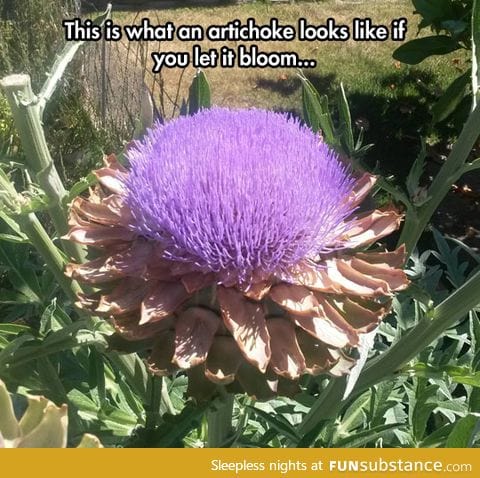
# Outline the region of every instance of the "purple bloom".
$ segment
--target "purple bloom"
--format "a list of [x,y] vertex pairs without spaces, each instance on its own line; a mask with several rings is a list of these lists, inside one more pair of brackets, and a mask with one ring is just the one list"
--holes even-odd
[[99,249],[94,259],[82,264],[68,264],[66,274],[99,290],[90,295],[80,295],[77,305],[94,314],[108,317],[124,340],[153,343],[147,362],[151,372],[163,376],[185,369],[189,378],[188,393],[198,400],[211,400],[220,384],[233,392],[242,390],[258,399],[299,393],[297,379],[304,373],[315,375],[328,372],[336,377],[348,373],[354,362],[348,351],[359,344],[360,335],[372,331],[389,310],[391,302],[386,299],[409,285],[402,268],[406,249],[367,252],[363,250],[397,229],[403,216],[393,206],[356,215],[352,214],[373,189],[376,178],[366,172],[354,180],[348,170],[320,139],[297,121],[285,115],[256,110],[234,111],[216,108],[154,128],[129,154],[130,167],[121,166],[113,155],[105,158],[105,167],[95,171],[99,184],[88,198],[77,197],[71,205],[69,240]]
[[353,212],[348,200],[354,184],[347,167],[339,161],[337,155],[310,130],[288,115],[259,110],[234,110],[214,108],[154,128],[129,152],[130,172],[126,181],[126,201],[135,220],[134,229],[136,233],[159,242],[164,249],[164,258],[193,264],[202,272],[213,272],[241,283],[246,283],[283,272],[303,259],[325,251],[339,234],[345,218]]

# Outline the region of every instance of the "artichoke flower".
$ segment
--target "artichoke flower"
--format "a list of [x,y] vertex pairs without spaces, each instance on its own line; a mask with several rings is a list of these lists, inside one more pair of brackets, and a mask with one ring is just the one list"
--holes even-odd
[[[0,379],[0,448],[63,448],[67,447],[68,410],[66,404],[59,407],[44,397],[27,395],[28,404],[27,408],[19,422],[15,415],[12,401],[4,383]],[[101,448],[101,444],[95,436],[85,433],[78,448]]]
[[106,166],[95,172],[100,184],[87,199],[78,198],[72,203],[68,239],[98,250],[96,257],[85,264],[69,264],[67,275],[97,288],[96,293],[79,297],[79,306],[111,321],[119,334],[130,341],[145,341],[151,349],[147,362],[152,372],[164,376],[184,369],[189,377],[189,394],[199,399],[209,399],[219,384],[234,392],[245,392],[260,399],[296,393],[301,375],[328,373],[335,376],[347,374],[355,362],[351,352],[359,344],[359,336],[374,329],[391,308],[391,296],[409,285],[402,268],[405,258],[405,250],[364,252],[370,245],[399,228],[402,216],[393,206],[362,213],[358,209],[376,182],[371,174],[355,176],[347,164],[315,134],[297,120],[283,114],[254,109],[242,110],[214,108],[153,127],[141,142],[135,142],[127,154],[128,167],[121,166],[112,155],[106,158]]

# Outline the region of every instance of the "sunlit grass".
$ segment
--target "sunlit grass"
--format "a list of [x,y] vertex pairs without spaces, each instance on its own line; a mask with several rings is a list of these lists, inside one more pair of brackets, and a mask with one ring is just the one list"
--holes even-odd
[[[371,162],[391,163],[386,168],[392,171],[405,168],[405,162],[413,160],[419,141],[418,130],[430,122],[429,108],[434,100],[466,65],[466,57],[458,54],[430,58],[419,66],[411,67],[396,62],[391,54],[400,43],[389,40],[385,41],[356,42],[352,40],[346,42],[296,41],[289,42],[261,42],[261,51],[296,51],[301,58],[317,60],[317,67],[304,71],[320,92],[333,97],[340,83],[343,83],[350,101],[354,119],[367,120],[371,133],[367,133],[367,140],[379,144],[371,153]],[[140,14],[128,13],[117,13],[115,19],[119,23],[138,23],[142,17],[148,16],[153,24],[161,24],[171,20],[175,25],[196,24],[206,27],[212,24],[221,25],[238,18],[243,21],[252,16],[258,24],[267,24],[273,16],[278,18],[281,24],[296,24],[301,16],[311,24],[321,25],[331,16],[337,23],[351,26],[354,17],[370,17],[375,24],[390,25],[393,18],[406,17],[408,21],[407,40],[417,36],[418,17],[413,14],[413,6],[409,0],[392,1],[384,0],[346,3],[330,0],[317,2],[285,3],[257,3],[207,8],[186,8],[145,12]],[[212,89],[212,99],[214,104],[233,107],[259,107],[300,113],[301,105],[300,83],[294,69],[243,69],[210,68],[206,70]],[[200,44],[203,49],[218,48],[224,44],[235,49],[238,42],[183,42],[175,40],[161,43],[149,43],[149,51],[190,51],[194,43]],[[170,97],[175,98],[178,82],[182,74],[182,69],[163,69],[162,77],[165,90]],[[188,95],[187,89],[194,72],[193,66],[185,71],[179,97]]]

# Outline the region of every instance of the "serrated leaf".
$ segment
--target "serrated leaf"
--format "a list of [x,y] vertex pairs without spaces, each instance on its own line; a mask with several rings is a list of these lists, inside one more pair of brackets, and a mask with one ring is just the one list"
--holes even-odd
[[120,357],[118,353],[114,352],[107,352],[106,355],[116,370],[121,372],[125,377],[129,377],[130,379],[128,383],[137,396],[141,399],[143,403],[146,403],[149,398],[147,394],[149,376],[145,364],[137,354],[124,354]]
[[67,326],[73,324],[69,316],[63,311],[58,307],[56,299],[54,299],[46,308],[43,313],[40,319],[40,326],[39,331],[41,335],[46,335],[51,332],[55,332]]
[[417,442],[422,440],[425,434],[427,424],[428,420],[435,409],[436,405],[432,403],[422,403],[415,406],[413,414],[412,423],[413,434]]
[[337,429],[335,435],[340,438],[350,433],[350,431],[355,429],[361,426],[366,416],[365,409],[369,403],[372,399],[371,392],[366,392],[354,401],[348,408],[344,415],[342,420]]
[[25,239],[29,238],[23,233],[21,228],[19,224],[15,221],[13,217],[11,217],[3,211],[0,211],[0,219],[1,219],[14,231],[16,235]]
[[22,347],[26,343],[35,340],[31,334],[27,333],[15,339],[8,344],[0,353],[0,369],[6,364],[11,361],[14,356],[16,351]]
[[[106,348],[106,342],[105,338],[102,334],[83,328],[86,324],[82,321],[78,321],[49,335],[42,341],[37,341],[34,345],[18,346],[11,352],[7,352],[7,348],[0,353],[0,366],[21,367],[34,360],[51,355],[51,354],[83,346],[94,345],[102,348]],[[32,339],[26,339],[22,336],[15,340],[24,339],[20,345]]]
[[183,446],[182,440],[190,431],[198,426],[203,415],[205,413],[206,405],[194,405],[188,402],[179,415],[174,416],[170,415],[164,415],[164,422],[151,439],[153,446],[161,448],[166,447],[179,447]]
[[0,304],[7,305],[20,305],[37,304],[37,301],[33,300],[29,297],[20,292],[13,290],[0,289]]
[[444,445],[454,426],[451,422],[437,429],[425,438],[420,444],[420,448],[436,448],[440,447]]
[[[396,407],[398,405],[397,400],[391,399],[395,385],[398,385],[398,380],[396,381],[387,381],[379,384],[372,389],[372,396],[370,405],[369,422],[370,426],[376,426],[382,424],[384,418],[389,410]],[[401,416],[405,416],[403,410],[396,410],[392,412],[392,416],[395,416],[395,422],[399,422],[398,418]]]
[[20,333],[24,332],[28,332],[31,330],[29,326],[17,324],[4,323],[0,323],[0,335],[17,335]]
[[71,403],[76,407],[81,418],[88,421],[92,421],[97,419],[99,407],[91,398],[81,392],[77,389],[73,389],[68,392],[68,398]]
[[458,288],[466,281],[466,275],[465,273],[469,263],[459,263],[459,248],[451,250],[446,240],[440,232],[436,228],[432,228],[433,235],[439,252],[439,254],[434,251],[432,252],[447,268],[447,276],[454,287]]
[[52,364],[48,357],[44,357],[36,360],[36,369],[40,379],[45,385],[45,390],[50,390],[48,397],[58,403],[65,403],[67,399],[67,396],[61,380],[58,374],[58,370]]
[[81,329],[86,327],[86,321],[81,320],[71,324],[69,326],[60,328],[49,334],[44,340],[41,346],[45,348],[56,346],[54,345],[65,342],[65,340],[74,339]]
[[41,192],[37,192],[30,196],[23,197],[27,200],[24,202],[22,202],[20,209],[20,214],[27,215],[31,213],[42,212],[47,210],[49,206],[49,202],[50,202],[48,197],[45,193]]
[[96,389],[100,403],[103,405],[106,401],[106,391],[105,374],[104,363],[102,355],[97,352],[93,347],[90,347],[89,364],[89,384],[91,389]]
[[460,373],[452,372],[448,374],[454,382],[475,387],[480,387],[480,372],[470,373]]
[[417,442],[421,441],[424,437],[428,420],[437,406],[437,397],[438,385],[428,385],[428,381],[423,379],[418,379],[415,389],[415,397],[413,410],[411,411],[410,422],[412,428],[413,436]]
[[[75,56],[80,47],[83,45],[84,41],[70,41],[72,42],[67,42],[64,48],[57,58],[48,77],[41,90],[38,101],[42,114],[46,105],[53,94],[63,76],[66,69]],[[109,4],[105,12],[93,20],[92,24],[101,26],[110,15],[111,11],[111,5]]]
[[449,421],[453,422],[457,416],[461,416],[465,414],[467,410],[467,405],[464,397],[457,398],[439,402],[437,406],[434,410],[435,413],[439,412],[446,416]]
[[0,240],[2,240],[8,242],[19,244],[26,244],[30,242],[27,238],[22,237],[10,234],[8,234],[0,233]]
[[307,78],[303,74],[299,74],[302,84],[302,97],[303,117],[308,126],[315,132],[322,130],[321,131],[327,144],[333,146],[337,144],[337,141],[332,120],[328,108],[328,98],[325,96],[320,96],[318,92]]
[[19,257],[24,249],[16,247],[12,249],[5,247],[8,244],[2,245],[0,243],[0,262],[6,265],[10,274],[10,279],[15,288],[30,299],[32,302],[41,303],[38,281],[32,269],[24,267],[20,262]]

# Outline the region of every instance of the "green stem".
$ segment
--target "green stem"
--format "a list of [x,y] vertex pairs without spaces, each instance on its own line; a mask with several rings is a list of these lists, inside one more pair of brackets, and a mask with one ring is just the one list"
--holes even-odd
[[332,418],[336,415],[344,393],[346,385],[346,377],[335,378],[337,379],[332,378],[323,392],[315,402],[301,423],[298,430],[300,436],[304,436],[312,431],[324,420]]
[[148,384],[148,388],[149,400],[145,407],[146,417],[145,428],[149,430],[155,430],[159,422],[160,414],[160,409],[162,394],[162,390],[163,380],[161,376],[151,375]]
[[459,173],[463,171],[465,163],[480,134],[480,106],[477,106],[470,115],[459,137],[455,143],[450,154],[429,188],[429,200],[417,209],[417,214],[407,214],[406,221],[398,244],[405,244],[408,252],[412,252],[434,213],[449,191],[453,183],[458,177]]
[[78,283],[67,278],[64,273],[65,262],[63,256],[48,235],[37,217],[34,213],[24,214],[14,214],[18,210],[18,206],[22,201],[22,196],[18,194],[14,186],[5,174],[0,174],[0,189],[5,196],[4,200],[7,205],[7,208],[11,209],[17,223],[32,245],[42,258],[49,269],[53,274],[58,283],[70,300],[75,301],[77,293],[81,291]]
[[[28,237],[29,241],[42,258],[48,268],[53,274],[56,280],[67,296],[73,303],[76,299],[76,294],[82,290],[77,282],[71,280],[64,275],[65,260],[45,230],[35,214],[31,213],[26,215],[17,215],[16,220],[24,234]],[[110,351],[105,354],[118,370],[122,372],[127,381],[145,404],[147,400],[147,373],[144,364],[137,355],[123,355]],[[12,184],[5,175],[0,174],[0,189],[6,194],[5,201],[13,211],[21,199]],[[79,310],[80,315],[88,319],[89,329],[104,328],[109,328],[106,322],[98,318],[88,316]],[[51,352],[50,348],[47,354]]]
[[[62,183],[49,151],[42,125],[42,112],[46,102],[53,91],[56,82],[47,83],[48,87],[44,90],[42,98],[37,98],[32,90],[29,75],[11,75],[1,80],[0,85],[6,94],[25,154],[28,169],[35,174],[37,182],[48,197],[49,203],[48,211],[58,235],[62,236],[67,232],[68,228],[66,208],[64,202],[67,197],[67,193]],[[46,265],[54,275],[59,284],[71,300],[75,300],[76,294],[81,291],[77,282],[69,280],[64,274],[64,268],[65,264],[62,256],[34,214],[17,216],[18,222],[34,247],[42,257]],[[106,355],[125,376],[130,386],[135,390],[145,403],[147,395],[147,374],[144,363],[136,355],[124,356],[114,352],[107,352]],[[62,241],[63,250],[72,258],[78,262],[83,262],[85,255],[84,249],[69,241]],[[96,318],[89,318],[92,327],[98,326],[100,319]],[[12,194],[13,186],[10,182],[6,190]]]
[[215,409],[207,412],[208,433],[207,436],[207,447],[214,448],[224,447],[228,441],[229,438],[232,434],[232,419],[234,399],[234,394],[227,394],[224,398],[215,402]]
[[31,214],[18,216],[16,219],[22,230],[28,237],[31,243],[43,259],[47,267],[53,274],[56,280],[69,299],[75,303],[77,293],[82,291],[78,283],[69,279],[64,273],[64,269],[65,263],[63,258],[57,248],[53,243],[38,219],[34,214],[30,213]]
[[[389,379],[404,365],[415,357],[423,350],[480,303],[480,270],[478,272],[435,308],[431,318],[426,318],[421,321],[396,343],[385,352],[366,364],[355,387],[353,393],[358,394],[380,382]],[[321,420],[334,417],[341,408],[345,385],[344,378],[332,380],[323,394],[303,419],[300,429],[302,436],[311,431]]]
[[[67,233],[68,229],[66,208],[63,203],[67,194],[54,164],[48,148],[42,124],[40,103],[32,90],[29,75],[12,75],[4,78],[0,81],[0,85],[3,89],[9,104],[25,155],[28,168],[35,174],[36,180],[49,199],[48,211],[57,233],[60,237]],[[69,241],[62,241],[63,248],[67,254],[78,261],[82,261],[84,253],[82,248]]]

